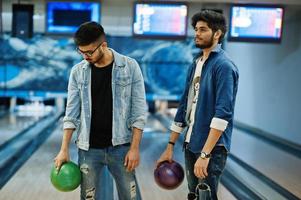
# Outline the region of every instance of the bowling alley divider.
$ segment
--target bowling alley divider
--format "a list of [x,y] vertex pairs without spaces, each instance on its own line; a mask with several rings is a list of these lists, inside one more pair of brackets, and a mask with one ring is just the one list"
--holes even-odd
[[1,151],[0,152],[0,190],[10,179],[22,166],[33,154],[46,140],[51,134],[56,127],[59,122],[59,118],[64,114],[61,112],[53,111],[43,118],[34,124],[34,126],[24,132],[23,131],[19,134],[12,138],[4,144],[0,146]]

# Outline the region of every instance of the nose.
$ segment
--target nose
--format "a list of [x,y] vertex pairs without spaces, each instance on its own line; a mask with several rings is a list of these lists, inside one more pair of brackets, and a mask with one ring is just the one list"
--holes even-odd
[[85,54],[82,54],[84,58],[85,59],[89,59],[90,57]]
[[195,32],[195,36],[200,36],[200,31],[196,30]]

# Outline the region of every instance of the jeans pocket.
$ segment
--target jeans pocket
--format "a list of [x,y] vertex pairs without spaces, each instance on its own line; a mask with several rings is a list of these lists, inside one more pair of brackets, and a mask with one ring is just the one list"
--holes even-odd
[[210,159],[209,169],[210,171],[213,175],[217,175],[217,176],[221,175],[221,174],[224,169],[226,161],[227,155],[226,153],[214,153]]

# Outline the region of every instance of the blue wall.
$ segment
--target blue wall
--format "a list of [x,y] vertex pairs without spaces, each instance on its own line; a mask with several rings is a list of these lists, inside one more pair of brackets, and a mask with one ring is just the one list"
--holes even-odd
[[240,43],[230,42],[226,43],[226,49],[238,66],[240,71],[240,80],[236,108],[235,119],[250,125],[264,130],[293,142],[301,144],[301,131],[299,126],[301,118],[301,91],[300,87],[301,75],[301,6],[288,7],[285,10],[285,17],[284,24],[283,39],[281,44],[266,44]]
[[[31,39],[24,40],[17,38],[13,38],[6,34],[0,41],[0,54],[4,56],[0,60],[0,96],[19,96],[23,97],[33,92],[34,96],[45,95],[45,92],[50,93],[55,97],[55,93],[66,95],[68,78],[72,66],[80,61],[81,57],[75,50],[72,38],[52,38],[48,36],[37,35]],[[148,96],[160,96],[169,99],[168,96],[172,99],[178,99],[183,90],[188,66],[191,64],[193,55],[198,49],[194,48],[192,37],[182,41],[164,41],[166,40],[137,39],[125,36],[121,37],[114,36],[107,36],[109,46],[121,53],[136,59],[140,65],[145,81],[146,89]]]

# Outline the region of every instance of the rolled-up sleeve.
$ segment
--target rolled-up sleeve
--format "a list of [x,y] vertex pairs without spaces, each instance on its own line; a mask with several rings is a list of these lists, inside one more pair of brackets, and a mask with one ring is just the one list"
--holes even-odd
[[134,127],[143,130],[146,123],[146,115],[147,111],[146,100],[145,92],[144,81],[142,74],[142,73],[138,64],[133,58],[131,61],[133,68],[132,88],[131,93],[131,121],[130,127],[132,128]]
[[172,122],[171,127],[170,125],[170,130],[177,133],[180,133],[185,129],[181,126],[184,124],[176,122]]
[[227,128],[228,123],[232,120],[234,110],[235,96],[237,88],[238,80],[238,73],[236,69],[232,63],[230,62],[223,62],[219,67],[217,71],[216,82],[216,96],[215,113],[213,119],[212,119],[210,127],[213,128],[223,131]]
[[185,116],[186,118],[187,101],[189,89],[190,84],[189,86],[190,77],[192,76],[193,68],[193,63],[189,68],[186,78],[185,84],[185,88],[182,94],[177,111],[176,116],[175,114],[174,122],[171,124],[170,129],[172,131],[177,133],[181,133],[187,125],[186,123]]
[[65,115],[63,119],[63,129],[77,129],[80,123],[79,117],[80,115],[80,98],[79,89],[75,75],[75,72],[74,67],[71,71],[68,84],[68,88],[67,103],[66,108]]
[[223,131],[227,128],[228,122],[228,121],[218,118],[216,118],[214,117],[211,122],[210,127],[211,128],[217,129],[218,130]]

